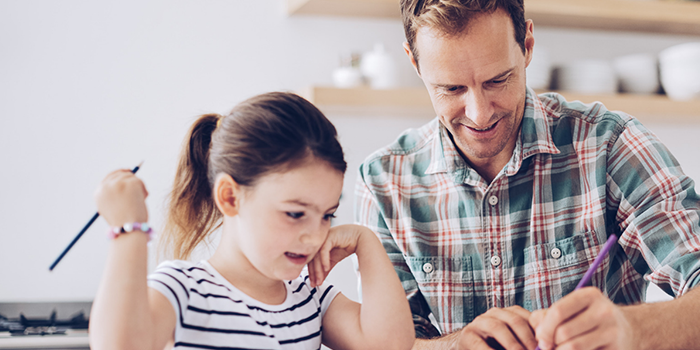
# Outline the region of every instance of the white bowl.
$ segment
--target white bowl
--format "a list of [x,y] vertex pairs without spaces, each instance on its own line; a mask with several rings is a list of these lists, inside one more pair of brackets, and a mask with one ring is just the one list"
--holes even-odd
[[659,67],[661,83],[668,97],[675,100],[688,100],[696,98],[700,98],[700,42],[691,42],[670,47],[659,53]]
[[660,64],[700,64],[700,42],[691,42],[677,45],[665,49],[659,53],[659,58]]
[[613,60],[613,66],[619,80],[621,91],[626,92],[646,94],[651,94],[657,92],[659,88],[659,81],[657,65],[657,60],[655,56],[651,54],[642,53],[618,57]]
[[602,94],[615,93],[617,90],[617,81],[615,72],[610,62],[605,60],[597,60],[591,59],[589,60],[582,60],[570,62],[562,65],[558,72],[557,80],[559,89],[566,91],[595,94]]

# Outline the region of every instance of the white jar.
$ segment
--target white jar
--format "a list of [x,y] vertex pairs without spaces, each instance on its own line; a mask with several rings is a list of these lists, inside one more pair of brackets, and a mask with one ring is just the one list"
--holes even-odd
[[361,86],[363,82],[362,74],[359,69],[354,67],[347,66],[337,68],[333,71],[332,76],[333,82],[335,87],[342,88],[353,88]]
[[386,52],[383,44],[379,43],[374,45],[374,50],[363,54],[360,67],[362,73],[367,79],[371,87],[377,89],[388,89],[398,87],[398,71],[394,59]]

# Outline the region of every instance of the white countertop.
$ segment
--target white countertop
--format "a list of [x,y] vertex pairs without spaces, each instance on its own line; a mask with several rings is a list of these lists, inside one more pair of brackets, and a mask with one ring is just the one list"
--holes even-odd
[[77,348],[82,347],[88,348],[89,344],[88,338],[88,334],[86,330],[68,330],[65,335],[49,335],[41,336],[37,335],[27,336],[11,336],[9,332],[0,332],[0,349],[40,348],[44,349],[73,347]]

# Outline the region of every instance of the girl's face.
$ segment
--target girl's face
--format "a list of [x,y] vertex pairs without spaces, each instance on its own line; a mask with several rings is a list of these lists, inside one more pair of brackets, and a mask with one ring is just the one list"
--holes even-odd
[[255,269],[268,278],[280,280],[291,280],[297,278],[303,268],[314,256],[324,242],[330,229],[331,221],[338,206],[343,184],[343,173],[333,168],[325,162],[313,158],[296,167],[280,173],[269,174],[260,179],[256,185],[243,191],[237,216],[236,239],[237,249]]

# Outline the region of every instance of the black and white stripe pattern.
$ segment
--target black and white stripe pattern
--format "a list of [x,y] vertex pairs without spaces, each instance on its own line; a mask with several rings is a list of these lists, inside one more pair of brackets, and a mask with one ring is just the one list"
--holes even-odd
[[157,290],[169,299],[175,311],[178,321],[175,333],[175,349],[321,349],[322,318],[329,305],[339,291],[328,284],[315,288],[309,288],[306,271],[298,278],[285,284],[287,288],[287,297],[284,303],[279,305],[270,305],[264,304],[244,294],[227,281],[206,261],[195,263],[184,261],[169,261],[161,264],[148,279],[148,286]]

